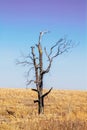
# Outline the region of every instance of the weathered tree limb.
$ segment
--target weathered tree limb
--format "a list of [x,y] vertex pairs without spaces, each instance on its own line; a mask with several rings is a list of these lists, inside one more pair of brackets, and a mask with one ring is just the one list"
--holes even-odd
[[30,80],[28,81],[27,79],[28,84],[27,82],[27,86],[31,84],[33,82],[34,84],[34,80]]
[[[44,48],[45,53],[47,58],[48,58],[49,63],[47,68],[46,69],[42,71],[42,75],[43,75],[49,72],[54,58],[58,57],[57,56],[62,54],[63,53],[68,52],[69,49],[73,48],[73,44],[71,40],[67,41],[66,38],[61,38],[55,45],[51,47],[49,55],[47,52],[46,48]],[[53,56],[53,51],[56,47],[57,49],[57,50]]]
[[61,38],[56,44],[52,46],[50,50],[49,57],[50,57],[53,51],[53,49],[64,39]]
[[39,100],[34,100],[34,103],[39,103]]
[[36,83],[37,91],[39,89],[38,82],[39,81],[38,76],[39,78],[38,73],[38,67],[36,66],[38,66],[36,62],[36,58],[34,52],[34,47],[31,47],[32,54],[33,58],[33,62],[35,71]]
[[33,91],[38,92],[40,92],[36,89],[32,89]]
[[20,64],[24,66],[29,65],[33,65],[33,63],[28,61],[27,60],[23,61],[16,60],[16,63],[17,65]]
[[42,95],[42,99],[43,98],[49,94],[53,88],[52,87],[49,91]]

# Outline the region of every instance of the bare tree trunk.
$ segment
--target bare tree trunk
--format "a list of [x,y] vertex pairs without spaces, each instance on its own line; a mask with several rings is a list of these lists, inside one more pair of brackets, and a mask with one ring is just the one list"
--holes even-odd
[[37,103],[38,101],[38,114],[43,114],[44,112],[44,100],[45,96],[46,96],[51,92],[52,88],[49,90],[49,91],[44,94],[41,93],[44,91],[40,90],[38,91],[35,89],[31,89],[34,91],[38,92],[38,100],[34,100],[34,103]]
[[[43,75],[46,73],[43,73],[43,55],[42,48],[40,43],[42,35],[42,33],[40,33],[39,40],[38,44],[36,45],[38,49],[39,55],[39,70],[38,71],[39,75],[36,76],[36,80],[38,83],[38,100],[37,100],[33,102],[38,102],[38,114],[43,114],[44,112],[44,98],[51,90],[47,92],[47,93],[43,95]],[[38,82],[37,80],[38,78]],[[35,70],[36,72],[36,69]]]
[[40,42],[40,38],[39,41],[38,47],[39,57],[39,67],[40,65],[39,74],[39,87],[38,100],[39,100],[38,105],[38,112],[39,114],[44,113],[44,104],[43,106],[44,103],[42,95],[43,95],[43,77],[42,73],[43,69],[43,55],[42,48]]
[[38,114],[43,114],[44,112],[44,103],[42,95],[42,88],[41,88],[38,95],[39,99],[37,100],[39,100],[38,107]]

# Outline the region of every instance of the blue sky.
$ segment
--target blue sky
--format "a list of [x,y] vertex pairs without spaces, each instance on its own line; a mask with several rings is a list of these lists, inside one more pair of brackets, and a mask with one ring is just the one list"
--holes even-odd
[[54,60],[50,73],[44,78],[44,87],[47,88],[53,87],[59,89],[81,89],[86,90],[87,88],[87,40],[86,36],[87,30],[87,19],[86,15],[87,9],[86,5],[86,0],[36,0],[38,1],[32,0],[0,0],[0,87],[8,87],[23,88],[27,85],[26,84],[25,72],[27,69],[21,66],[17,66],[16,63],[16,59],[20,59],[21,52],[25,53],[26,54],[30,52],[30,47],[38,42],[38,38],[39,32],[44,30],[48,30],[51,32],[50,33],[44,36],[42,41],[42,45],[48,47],[48,48],[54,44],[58,39],[66,35],[68,39],[72,39],[75,42],[80,42],[79,46],[75,48],[69,53],[59,57]]

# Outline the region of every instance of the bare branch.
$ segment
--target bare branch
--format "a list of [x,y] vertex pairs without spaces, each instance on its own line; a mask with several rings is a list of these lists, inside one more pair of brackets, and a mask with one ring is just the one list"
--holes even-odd
[[44,50],[49,62],[49,64],[46,70],[42,70],[41,75],[42,75],[49,72],[51,66],[52,60],[48,54],[45,46]]
[[38,72],[39,64],[36,63],[36,57],[34,51],[34,47],[31,47],[31,51],[33,58],[33,63],[35,71],[35,73],[36,81],[33,83],[36,83],[37,91],[39,89],[38,86],[39,76]]
[[39,100],[34,100],[34,104],[35,103],[39,102]]
[[38,90],[36,89],[32,89],[33,91],[38,92]]
[[[66,52],[68,52],[68,50],[70,50],[71,48],[73,48],[73,44],[71,40],[67,41],[66,38],[62,38],[55,45],[51,47],[51,49],[50,49],[50,54],[48,55],[46,48],[44,48],[44,50],[49,62],[49,65],[48,65],[47,69],[42,71],[42,74],[48,73],[50,70],[53,59],[56,58],[58,55],[60,55]],[[53,50],[57,48],[57,50],[55,50],[55,54],[53,55]],[[52,56],[53,55],[53,56]]]
[[28,61],[27,60],[23,61],[16,60],[16,64],[19,65],[20,64],[24,66],[28,65],[32,65],[34,64]]
[[61,38],[55,45],[51,47],[49,56],[51,56],[53,49],[64,39]]
[[41,31],[39,37],[39,43],[38,41],[39,45],[41,43],[41,39],[44,34],[49,33],[49,31]]
[[[69,51],[67,50],[71,50],[69,49],[73,48],[73,42],[71,40],[67,41],[65,37],[64,39],[62,39],[56,43],[55,48],[56,46],[57,50],[55,54],[51,57],[52,60],[59,55],[63,54],[64,53]],[[49,54],[52,54],[52,50],[54,49],[51,49],[51,53]]]
[[33,82],[34,84],[34,80],[30,80],[28,81],[27,79],[28,84],[27,82],[27,86],[31,84]]
[[33,61],[33,58],[30,54],[25,57],[27,59],[31,59],[29,60]]
[[50,61],[50,57],[47,52],[46,47],[44,49],[46,55],[48,59],[48,61]]
[[27,74],[27,78],[28,77],[32,69],[33,71],[34,67],[32,67],[28,70]]
[[60,39],[53,47],[51,47],[49,56],[45,47],[44,50],[49,62],[49,64],[47,68],[47,69],[42,71],[42,74],[48,73],[50,70],[53,59],[54,58],[57,56],[58,56],[59,52],[59,47],[58,50],[55,55],[51,57],[52,52],[55,47],[59,45],[58,44],[64,39]]
[[49,62],[49,64],[47,68],[47,69],[42,71],[42,75],[43,75],[49,72],[51,67],[52,61],[51,59]]
[[49,94],[53,88],[52,87],[49,91],[42,95],[42,99],[43,98]]

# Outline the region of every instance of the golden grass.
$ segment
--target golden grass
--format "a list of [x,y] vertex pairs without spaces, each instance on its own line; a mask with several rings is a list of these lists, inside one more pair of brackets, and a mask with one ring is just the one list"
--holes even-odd
[[37,98],[37,94],[29,89],[2,89],[1,87],[0,92],[0,130],[87,130],[87,91],[79,91],[61,90],[52,90],[52,91],[45,99],[45,114],[43,115],[38,115],[37,112],[37,104],[35,104],[34,105],[33,100]]

